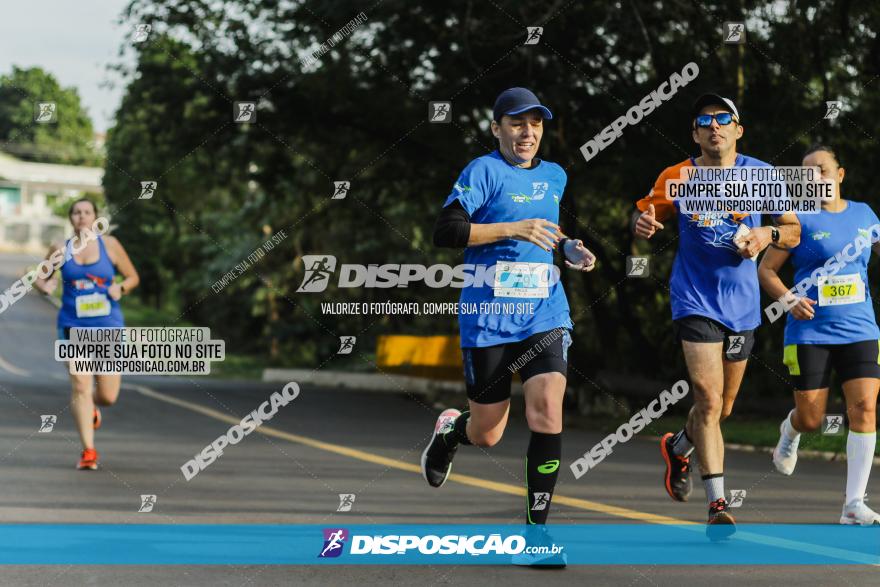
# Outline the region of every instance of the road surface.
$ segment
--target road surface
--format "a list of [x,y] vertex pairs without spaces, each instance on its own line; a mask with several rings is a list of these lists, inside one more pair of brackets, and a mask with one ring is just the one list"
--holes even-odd
[[[102,468],[95,473],[74,470],[80,448],[68,407],[69,391],[65,367],[52,359],[56,310],[32,293],[0,315],[0,523],[310,524],[347,525],[358,523],[521,523],[523,499],[506,492],[523,486],[522,459],[529,438],[521,417],[514,417],[501,443],[489,451],[465,446],[455,460],[455,474],[441,490],[429,488],[415,469],[439,410],[416,397],[303,387],[299,397],[188,483],[179,467],[283,384],[180,377],[127,377],[118,404],[105,410],[104,426],[96,433]],[[747,567],[673,566],[572,566],[560,572],[507,567],[459,566],[408,567],[404,566],[106,566],[48,565],[0,567],[1,585],[471,585],[563,585],[776,585],[796,581],[800,585],[876,585],[878,567],[858,566]],[[662,470],[655,441],[639,437],[619,447],[597,468],[578,480],[563,466],[550,520],[557,524],[650,522],[660,516],[699,523],[706,519],[699,479],[691,503],[671,503],[660,485]],[[836,523],[843,497],[845,464],[802,460],[793,479],[775,474],[766,455],[727,451],[727,488],[747,489],[747,500],[736,512],[740,523]],[[596,445],[601,436],[582,430],[566,431],[563,464]],[[0,256],[0,282],[7,288],[29,261],[23,257]],[[357,495],[352,512],[336,512],[340,492]],[[43,414],[59,417],[52,433],[37,433]],[[154,512],[138,513],[142,494],[157,495]],[[662,421],[642,435],[663,433]]]

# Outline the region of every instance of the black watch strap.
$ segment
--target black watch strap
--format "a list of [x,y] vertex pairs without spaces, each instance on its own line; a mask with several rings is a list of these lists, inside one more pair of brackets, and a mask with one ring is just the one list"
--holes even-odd
[[779,229],[774,226],[771,226],[771,235],[772,241],[773,243],[777,243],[779,242],[780,234]]

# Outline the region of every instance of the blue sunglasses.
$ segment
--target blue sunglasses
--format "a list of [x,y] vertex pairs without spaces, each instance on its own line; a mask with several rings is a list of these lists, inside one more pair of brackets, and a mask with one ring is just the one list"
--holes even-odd
[[698,115],[695,119],[696,126],[700,128],[707,128],[711,126],[713,118],[721,126],[725,126],[733,122],[737,122],[733,114],[728,112],[723,112],[712,115],[713,114],[706,114]]

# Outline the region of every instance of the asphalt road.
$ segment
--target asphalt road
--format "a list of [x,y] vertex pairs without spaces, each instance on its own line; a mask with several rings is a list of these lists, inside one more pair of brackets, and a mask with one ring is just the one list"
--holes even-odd
[[[415,397],[304,387],[296,400],[188,483],[179,467],[231,425],[266,399],[281,384],[178,377],[127,377],[118,405],[105,410],[104,426],[96,433],[102,468],[96,472],[75,471],[80,446],[68,408],[69,386],[64,366],[51,358],[56,309],[32,293],[0,315],[0,523],[230,523],[234,524],[477,523],[521,523],[523,498],[505,493],[503,488],[522,487],[522,459],[529,437],[521,419],[512,421],[501,444],[489,450],[467,447],[457,453],[454,477],[440,490],[429,488],[414,470],[439,410]],[[799,585],[876,585],[878,568],[862,566],[745,567],[739,566],[572,566],[560,572],[507,567],[459,566],[410,567],[402,566],[92,566],[0,566],[0,585],[443,585],[496,584],[683,585],[778,585],[796,580]],[[556,524],[646,522],[660,516],[701,523],[706,518],[702,490],[697,486],[691,503],[671,503],[661,486],[662,469],[655,441],[637,436],[579,481],[563,466],[551,520]],[[802,460],[793,479],[776,475],[766,455],[727,451],[727,488],[747,489],[747,498],[736,514],[740,523],[836,523],[843,497],[845,464]],[[601,437],[584,430],[566,431],[563,464],[590,449]],[[0,281],[4,290],[28,263],[26,257],[0,256]],[[352,512],[336,513],[340,492],[357,494]],[[57,414],[58,421],[52,433],[37,433],[41,414]],[[141,493],[158,495],[154,512],[138,513]],[[662,421],[642,434],[664,433]],[[868,492],[880,483],[875,477]]]

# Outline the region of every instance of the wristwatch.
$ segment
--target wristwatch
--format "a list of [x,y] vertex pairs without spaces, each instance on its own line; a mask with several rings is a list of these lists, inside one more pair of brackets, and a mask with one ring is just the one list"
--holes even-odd
[[780,237],[780,233],[778,229],[775,227],[771,227],[771,238],[773,243],[778,243]]
[[120,283],[120,289],[123,294],[127,293],[126,292],[126,289],[124,283]]

